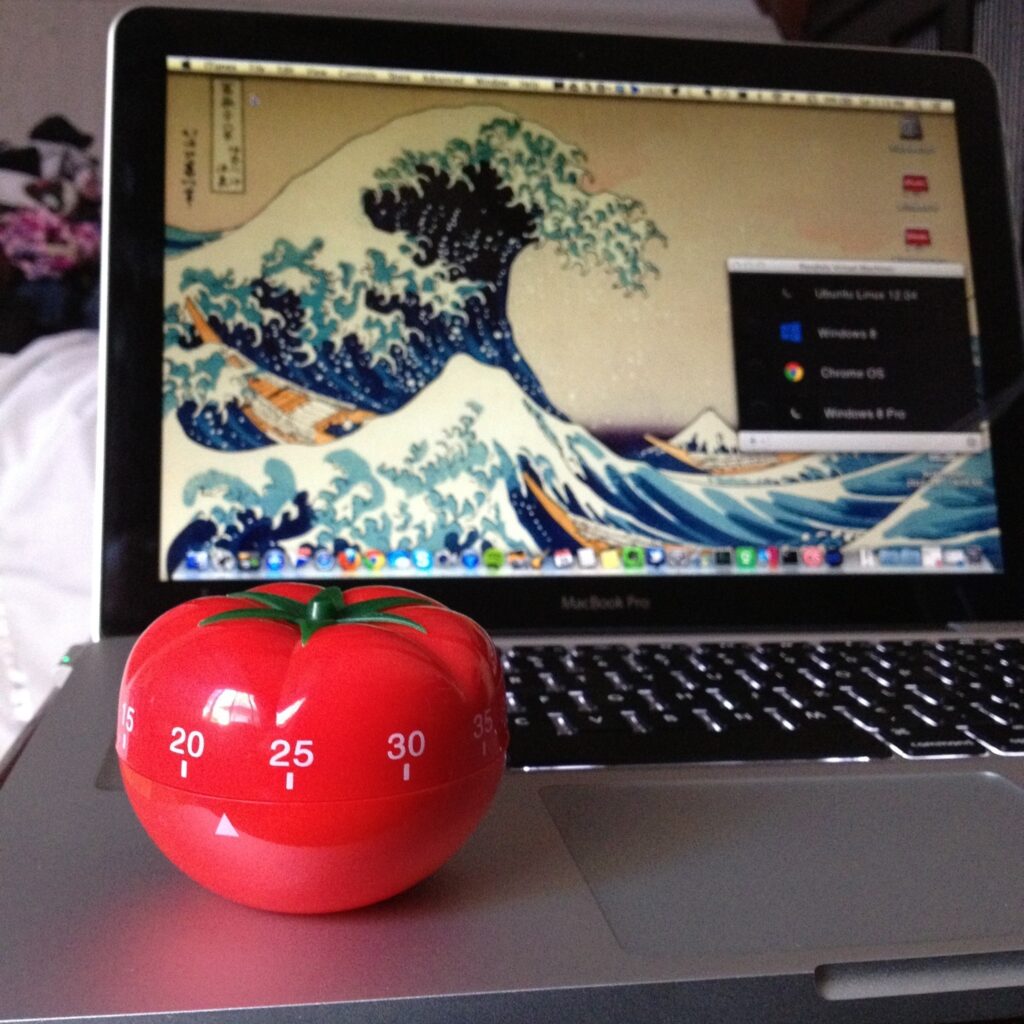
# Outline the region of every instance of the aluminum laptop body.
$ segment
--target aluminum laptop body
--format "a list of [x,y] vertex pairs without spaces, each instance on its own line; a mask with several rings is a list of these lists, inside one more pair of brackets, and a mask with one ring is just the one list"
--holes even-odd
[[[4,775],[0,795],[0,1021],[133,1019],[230,1022],[568,1020],[888,1022],[988,1021],[1024,1015],[1024,774],[1019,756],[1021,661],[1020,315],[994,86],[982,66],[962,58],[139,8],[113,26],[110,61],[102,507],[97,632]],[[321,918],[267,914],[204,892],[164,860],[138,826],[121,788],[113,745],[119,679],[134,635],[171,604],[269,579],[411,585],[479,618],[504,649],[513,740],[510,766],[489,816],[455,859],[415,889],[378,906]],[[842,683],[862,654],[876,677],[907,665],[893,732],[872,718],[864,674]],[[996,690],[954,660],[981,650],[996,668]],[[748,714],[722,671],[738,662],[757,706]],[[649,673],[626,698],[623,665]],[[776,730],[759,746],[753,719]]]

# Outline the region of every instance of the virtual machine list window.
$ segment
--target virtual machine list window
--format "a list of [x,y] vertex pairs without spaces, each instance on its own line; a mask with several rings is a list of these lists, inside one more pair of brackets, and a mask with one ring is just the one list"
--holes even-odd
[[963,265],[953,263],[732,259],[728,265],[739,417],[739,447],[745,451],[971,452],[984,447],[979,400],[979,370],[969,328]]

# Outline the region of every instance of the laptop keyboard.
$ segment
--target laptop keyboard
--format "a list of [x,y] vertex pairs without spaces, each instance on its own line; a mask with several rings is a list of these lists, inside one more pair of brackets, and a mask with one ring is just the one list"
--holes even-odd
[[515,645],[503,649],[510,731],[509,764],[520,767],[797,759],[915,758],[986,754],[1024,754],[1024,641],[963,639],[951,641],[714,643],[691,645],[680,643],[603,644],[572,646]]

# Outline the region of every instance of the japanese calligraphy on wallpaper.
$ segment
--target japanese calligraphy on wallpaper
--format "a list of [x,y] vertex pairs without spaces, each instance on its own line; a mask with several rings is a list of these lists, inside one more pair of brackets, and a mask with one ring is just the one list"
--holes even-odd
[[212,171],[211,190],[216,193],[241,193],[245,191],[244,125],[241,78],[213,78],[212,83]]

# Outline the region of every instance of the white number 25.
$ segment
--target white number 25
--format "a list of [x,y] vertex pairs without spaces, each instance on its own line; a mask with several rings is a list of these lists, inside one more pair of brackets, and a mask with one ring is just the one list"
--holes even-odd
[[277,739],[271,742],[272,755],[269,760],[269,765],[276,767],[290,767],[303,768],[308,767],[314,762],[313,741],[309,739],[296,740],[293,748],[289,741],[282,739]]

